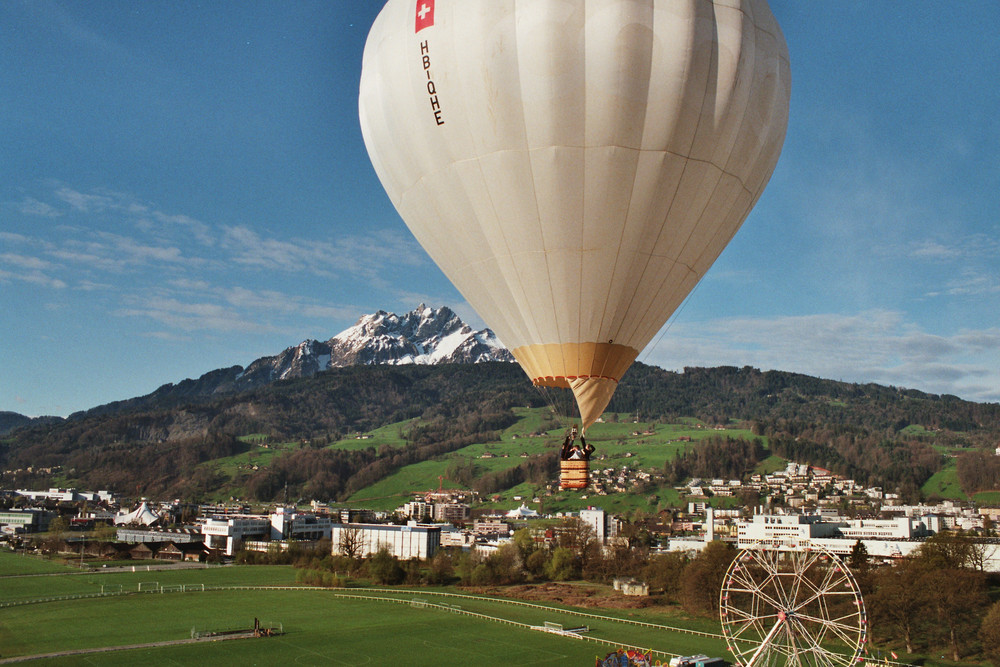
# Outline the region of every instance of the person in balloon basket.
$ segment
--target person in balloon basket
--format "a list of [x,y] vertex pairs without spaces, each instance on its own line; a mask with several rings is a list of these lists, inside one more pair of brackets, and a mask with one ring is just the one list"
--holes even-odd
[[566,437],[562,446],[561,455],[561,460],[589,460],[591,454],[595,449],[592,445],[588,444],[583,436],[579,434],[580,444],[575,443],[578,434],[577,427],[574,425]]

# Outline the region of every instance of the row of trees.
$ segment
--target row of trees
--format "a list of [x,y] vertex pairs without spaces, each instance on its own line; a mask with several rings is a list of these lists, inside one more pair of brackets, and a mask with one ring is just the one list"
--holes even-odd
[[870,568],[865,553],[857,548],[850,562],[865,595],[876,639],[886,642],[901,641],[908,652],[948,649],[952,659],[957,661],[978,649],[995,660],[1000,659],[1000,603],[989,607],[989,577],[984,571],[985,562],[1000,546],[982,541],[962,533],[944,532],[929,538],[914,554],[886,567]]
[[773,423],[789,421],[811,424],[856,426],[887,437],[894,437],[911,423],[933,430],[937,441],[978,446],[995,441],[1000,429],[1000,406],[995,403],[973,403],[949,395],[938,396],[917,391],[871,384],[853,384],[780,371],[762,371],[749,367],[685,368],[683,373],[675,373],[635,363],[624,377],[609,408],[614,411],[668,417],[694,416],[709,422],[718,422],[730,418],[748,421],[756,420]]
[[957,460],[957,473],[959,481],[964,491],[970,495],[979,491],[1000,489],[1000,456],[996,456],[992,450],[984,451],[980,450],[962,453]]
[[758,438],[750,440],[727,437],[711,437],[700,441],[697,445],[688,449],[665,464],[665,478],[669,484],[676,485],[691,477],[718,477],[742,479],[751,472],[769,453],[764,447],[762,440]]
[[911,500],[918,498],[921,486],[944,465],[944,458],[925,442],[890,439],[851,427],[843,427],[835,429],[795,428],[793,424],[785,424],[788,430],[762,429],[762,434],[768,436],[771,453],[789,460],[821,467],[844,477],[855,480],[867,486],[879,486],[899,492]]
[[545,531],[524,528],[515,532],[513,540],[487,556],[474,552],[442,550],[426,563],[400,562],[384,551],[362,560],[360,539],[349,530],[342,531],[329,567],[364,574],[383,584],[436,584],[451,583],[478,587],[554,581],[584,580],[607,583],[618,577],[639,579],[648,582],[658,601],[681,604],[694,613],[712,613],[717,611],[722,576],[735,554],[735,549],[721,542],[712,543],[698,558],[691,559],[676,553],[649,557],[649,536],[634,524],[625,524],[621,540],[606,549],[598,542],[590,525],[575,519],[569,519]]

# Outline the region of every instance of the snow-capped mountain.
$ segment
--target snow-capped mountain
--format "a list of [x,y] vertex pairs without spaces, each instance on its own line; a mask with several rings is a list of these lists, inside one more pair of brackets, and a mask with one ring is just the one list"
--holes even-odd
[[[280,380],[307,377],[328,369],[353,365],[471,363],[494,361],[514,362],[514,358],[489,328],[476,332],[447,307],[433,309],[422,305],[402,316],[382,311],[361,317],[355,325],[326,341],[307,340],[276,355],[257,359],[245,368],[237,365],[208,372],[198,378],[163,385],[150,394],[93,408],[86,413],[92,415],[146,407],[182,403],[200,398],[252,389]],[[0,418],[0,429],[5,425]]]
[[381,311],[361,317],[355,325],[326,341],[307,340],[275,356],[260,358],[249,365],[235,380],[240,388],[258,385],[277,380],[309,376],[323,370],[351,365],[469,363],[492,361],[515,361],[490,329],[475,331],[446,306],[435,310],[421,303],[416,309],[402,315]]

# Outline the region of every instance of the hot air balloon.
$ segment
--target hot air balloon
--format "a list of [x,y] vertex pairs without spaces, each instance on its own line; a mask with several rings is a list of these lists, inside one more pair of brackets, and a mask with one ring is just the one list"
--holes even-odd
[[388,195],[417,240],[487,324],[497,333],[536,385],[572,388],[584,430],[602,414],[623,374],[702,277],[739,228],[769,180],[783,144],[788,115],[790,76],[786,42],[765,0],[388,0],[371,28],[364,51],[359,98],[360,125],[371,161]]

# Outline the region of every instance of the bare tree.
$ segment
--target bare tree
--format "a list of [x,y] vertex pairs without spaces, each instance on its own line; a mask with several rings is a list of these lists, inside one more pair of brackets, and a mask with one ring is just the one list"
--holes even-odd
[[361,528],[352,527],[345,525],[341,530],[337,546],[339,551],[342,555],[352,559],[356,559],[362,556],[361,551],[364,545]]
[[979,539],[981,540],[973,540],[970,546],[970,552],[969,559],[972,567],[980,572],[986,572],[986,562],[994,558],[998,550],[998,545]]
[[698,613],[717,614],[719,605],[720,592],[725,574],[736,554],[736,550],[729,544],[719,541],[714,541],[707,544],[698,556],[686,564],[682,574],[681,585],[681,600],[685,609]]
[[558,535],[558,546],[569,549],[581,565],[585,565],[587,561],[595,552],[600,550],[601,545],[597,539],[593,527],[587,523],[577,518],[570,518],[565,520],[557,527]]
[[933,621],[930,617],[933,612],[930,603],[930,595],[927,578],[927,570],[915,558],[909,557],[901,560],[890,567],[878,570],[875,579],[875,591],[868,599],[868,604],[875,626],[894,634],[902,639],[908,653],[913,653],[915,648],[914,640],[924,636],[926,628]]
[[996,602],[990,607],[983,619],[979,633],[979,637],[983,652],[996,664],[1000,664],[1000,602]]

